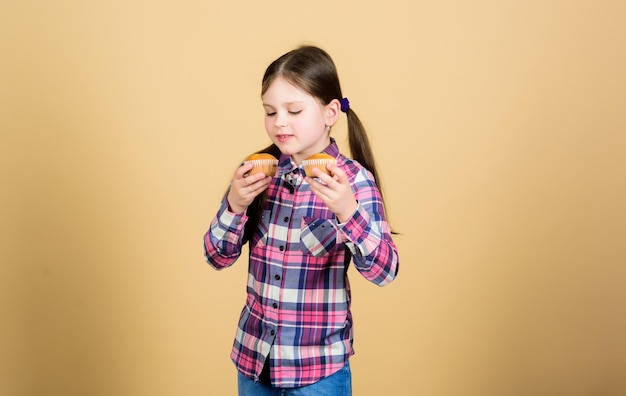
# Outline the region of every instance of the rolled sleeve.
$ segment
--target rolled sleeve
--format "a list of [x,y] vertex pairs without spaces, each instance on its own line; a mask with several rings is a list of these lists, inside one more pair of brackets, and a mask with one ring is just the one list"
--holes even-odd
[[235,214],[229,210],[226,199],[223,199],[219,209],[204,237],[204,242],[205,256],[207,263],[216,269],[221,269],[232,265],[241,253],[243,233],[247,218],[246,214]]
[[394,280],[397,274],[399,263],[397,249],[391,237],[389,228],[385,220],[374,221],[365,208],[360,203],[358,208],[349,220],[337,226],[345,244],[351,252],[355,268],[368,280],[380,286],[384,286]]

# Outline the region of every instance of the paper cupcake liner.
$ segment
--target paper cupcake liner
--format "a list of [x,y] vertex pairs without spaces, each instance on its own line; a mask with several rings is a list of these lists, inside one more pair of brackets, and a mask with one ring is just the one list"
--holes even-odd
[[278,160],[270,159],[261,159],[259,160],[255,160],[245,161],[245,163],[251,163],[255,166],[250,172],[249,170],[248,175],[250,175],[261,172],[268,176],[275,176],[276,172],[277,172]]
[[328,174],[327,165],[332,163],[336,163],[336,159],[313,159],[311,160],[303,160],[302,162],[306,175],[310,177],[314,177],[312,172],[313,168],[317,168],[321,171]]

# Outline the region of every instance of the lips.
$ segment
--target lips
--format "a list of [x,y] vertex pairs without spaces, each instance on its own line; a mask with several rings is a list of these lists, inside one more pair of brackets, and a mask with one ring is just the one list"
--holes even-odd
[[294,135],[278,134],[280,135],[276,135],[276,139],[280,142],[285,142],[292,138],[293,136]]

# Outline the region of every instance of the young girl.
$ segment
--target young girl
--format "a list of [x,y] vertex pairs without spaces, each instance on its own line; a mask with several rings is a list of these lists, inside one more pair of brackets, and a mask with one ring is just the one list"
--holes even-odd
[[[206,261],[217,270],[233,265],[241,253],[243,243],[249,243],[249,267],[246,304],[241,314],[231,356],[238,370],[239,395],[351,395],[351,375],[348,360],[353,353],[353,337],[347,269],[350,261],[365,278],[382,287],[394,279],[398,271],[398,255],[385,215],[382,197],[376,184],[379,180],[366,133],[356,114],[342,94],[335,66],[328,54],[317,47],[303,46],[286,53],[269,65],[263,77],[261,94],[265,115],[265,128],[272,144],[259,152],[270,153],[279,159],[277,175],[273,177],[261,173],[247,174],[254,166],[246,162],[238,168],[204,239]],[[341,154],[330,132],[343,111],[347,116],[352,160]],[[336,158],[336,163],[326,166],[331,175],[313,168],[314,179],[304,175],[302,160],[321,151]]]

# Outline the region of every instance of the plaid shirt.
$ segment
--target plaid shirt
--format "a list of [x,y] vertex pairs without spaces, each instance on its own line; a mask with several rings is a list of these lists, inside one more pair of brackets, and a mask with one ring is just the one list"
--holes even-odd
[[[337,163],[347,174],[359,205],[352,217],[343,224],[338,224],[335,216],[320,199],[315,196],[303,176],[303,170],[295,165],[289,156],[281,156],[277,175],[269,187],[268,200],[257,230],[249,243],[249,268],[246,303],[241,314],[231,356],[238,370],[250,379],[258,380],[266,359],[270,359],[272,385],[280,387],[297,387],[313,383],[338,371],[352,354],[352,319],[350,309],[350,288],[347,276],[348,264],[351,258],[355,267],[365,278],[382,287],[394,279],[398,270],[398,254],[385,218],[380,194],[371,174],[358,163],[340,154],[336,144],[333,140],[325,152],[337,158]],[[213,268],[220,269],[231,266],[241,254],[244,226],[248,218],[245,214],[238,215],[230,212],[225,197],[204,238],[206,260]]]

